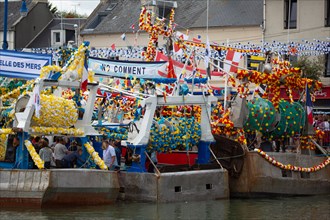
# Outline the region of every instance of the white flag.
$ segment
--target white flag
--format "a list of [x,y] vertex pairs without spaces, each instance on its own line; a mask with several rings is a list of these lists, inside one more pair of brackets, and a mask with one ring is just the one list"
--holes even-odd
[[126,34],[124,32],[121,36],[121,38],[124,42],[126,39]]
[[205,55],[204,59],[205,67],[208,67],[208,64],[210,60],[211,52],[210,44],[208,36],[207,35],[207,39],[206,46]]
[[40,107],[41,109],[40,100],[39,85],[40,84],[36,84],[34,88],[34,101],[35,111],[35,115],[38,119],[40,116]]

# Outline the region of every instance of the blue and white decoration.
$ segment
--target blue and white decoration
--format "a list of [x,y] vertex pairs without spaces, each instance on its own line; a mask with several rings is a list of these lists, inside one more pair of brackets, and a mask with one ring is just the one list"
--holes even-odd
[[33,79],[39,77],[41,68],[44,66],[51,65],[52,63],[52,56],[45,54],[37,54],[33,53],[21,52],[5,50],[0,50],[0,76],[3,76],[13,78]]

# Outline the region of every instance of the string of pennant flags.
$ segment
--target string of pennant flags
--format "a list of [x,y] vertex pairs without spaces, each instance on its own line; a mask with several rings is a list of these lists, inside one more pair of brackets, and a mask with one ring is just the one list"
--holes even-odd
[[[313,56],[325,55],[330,53],[330,41],[323,41],[315,39],[311,41],[305,40],[298,42],[283,43],[278,41],[266,42],[262,45],[258,45],[251,43],[244,44],[238,43],[225,45],[224,43],[220,45],[213,42],[210,43],[211,49],[210,58],[218,58],[222,59],[226,54],[228,50],[235,50],[242,53],[243,55],[263,55],[267,51],[271,51],[276,52],[281,55]],[[114,43],[108,48],[97,48],[99,49],[92,48],[90,51],[90,56],[93,57],[109,59],[109,58],[116,57],[123,59],[143,59],[142,52],[145,52],[145,47],[140,46],[132,47],[117,47]],[[34,53],[43,54],[52,54],[54,61],[58,61],[66,54],[70,54],[74,49],[33,48],[30,50]],[[205,50],[205,44],[201,43],[200,36],[192,41],[184,41],[183,43],[200,50]],[[180,54],[174,53],[174,59],[181,61],[185,57]],[[166,54],[165,47],[159,47],[156,49]],[[175,47],[173,51],[175,53]]]

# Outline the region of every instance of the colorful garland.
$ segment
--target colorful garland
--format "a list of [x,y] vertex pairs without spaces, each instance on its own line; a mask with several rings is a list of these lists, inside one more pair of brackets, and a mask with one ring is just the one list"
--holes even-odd
[[[243,128],[234,128],[234,123],[229,119],[230,111],[228,108],[225,113],[220,102],[218,102],[217,106],[213,109],[211,117],[212,119],[211,126],[212,130],[212,134],[223,135],[224,135],[229,138],[234,138],[232,139],[236,141],[243,145],[247,145],[247,142]],[[223,115],[220,118],[219,115]]]
[[163,35],[163,36],[167,37],[171,36],[173,32],[174,16],[174,9],[171,10],[170,16],[169,23],[167,27],[165,27],[165,19],[160,19],[157,17],[155,18],[155,22],[152,26],[151,21],[152,12],[149,11],[148,12],[144,6],[141,10],[139,21],[139,28],[149,33],[149,41],[146,52],[143,52],[142,56],[144,56],[146,61],[153,61],[156,55],[156,46],[158,42],[158,39],[159,35]]
[[148,148],[150,151],[154,150],[159,152],[163,152],[175,149],[184,147],[185,148],[191,148],[196,145],[198,145],[201,135],[201,131],[200,124],[196,122],[194,117],[189,118],[185,117],[181,118],[182,117],[175,117],[163,118],[154,119],[155,121],[150,130],[150,138]]
[[3,133],[1,134],[0,135],[0,161],[4,161],[5,160],[7,145],[8,134]]
[[256,152],[264,158],[270,163],[275,166],[285,170],[289,170],[297,172],[315,172],[324,168],[330,163],[330,157],[328,157],[325,161],[320,164],[316,166],[310,167],[309,168],[299,167],[293,165],[287,164],[289,165],[285,165],[280,162],[276,161],[275,159],[271,157],[263,151],[259,149],[254,149],[255,153]]
[[5,94],[0,97],[1,100],[4,101],[10,98],[14,98],[16,99],[22,94],[21,91],[21,90],[25,89],[34,83],[34,80],[29,80],[31,81],[27,81],[26,84],[23,85],[13,90],[8,93]]
[[9,134],[15,134],[11,128],[3,128],[1,129],[0,130],[0,134],[8,135]]
[[56,128],[60,127],[62,128],[66,128],[70,127],[74,125],[78,119],[78,112],[76,108],[73,100],[68,100],[61,97],[57,97],[53,95],[40,95],[40,102],[41,106],[40,111],[40,117],[33,116],[33,120],[40,126],[45,127],[52,127]]
[[25,140],[24,144],[25,144],[26,147],[34,162],[34,163],[38,168],[39,169],[44,169],[44,161],[42,160],[32,144],[29,140]]
[[51,66],[46,66],[42,67],[42,68],[40,72],[40,78],[47,78],[49,77],[49,73],[52,72],[58,72],[62,74],[62,68],[56,65],[49,65]]
[[32,126],[31,128],[31,132],[39,134],[48,135],[62,135],[79,136],[83,136],[84,134],[84,132],[82,130],[74,128],[62,128],[50,127],[46,127]]
[[[313,87],[315,91],[319,90],[322,86],[322,82],[312,80],[307,78],[301,78],[301,70],[298,68],[290,68],[290,61],[281,61],[278,59],[273,59],[272,62],[274,66],[272,70],[272,74],[257,72],[259,71],[238,70],[237,72],[236,79],[240,80],[247,79],[247,82],[239,85],[237,90],[241,97],[246,97],[249,93],[248,86],[250,83],[254,83],[257,85],[263,84],[268,86],[265,93],[264,93],[263,97],[267,97],[270,92],[273,96],[271,101],[276,109],[278,108],[280,97],[280,86],[283,85],[289,90],[289,96],[292,101],[292,97],[291,90],[297,90],[301,91],[305,89],[307,84],[309,88]],[[230,81],[235,87],[235,83],[233,79],[230,79]]]
[[109,139],[117,140],[115,139],[123,140],[127,140],[128,136],[128,129],[125,127],[112,127],[108,128],[104,127],[97,127],[98,130],[101,135],[107,136],[108,140]]
[[92,156],[92,158],[95,163],[96,164],[103,170],[108,170],[108,168],[106,164],[104,162],[100,157],[93,147],[88,143],[88,142],[84,144],[85,148],[86,148],[88,153]]
[[[261,53],[261,50],[259,49],[243,49],[231,47],[215,45],[210,45],[211,48],[218,51],[223,50],[229,50],[238,52],[243,53]],[[183,41],[183,44],[186,45],[194,47],[206,48],[206,43],[198,43],[191,41]],[[184,48],[182,47],[180,46],[180,48]]]
[[57,66],[55,65],[45,66],[41,69],[40,78],[48,78],[51,72],[60,73],[60,79],[66,78],[72,80],[70,81],[74,80],[76,81],[82,78],[84,68],[84,64],[86,55],[86,51],[87,51],[89,47],[89,42],[85,42],[79,46],[78,50],[75,51],[71,56],[64,67]]

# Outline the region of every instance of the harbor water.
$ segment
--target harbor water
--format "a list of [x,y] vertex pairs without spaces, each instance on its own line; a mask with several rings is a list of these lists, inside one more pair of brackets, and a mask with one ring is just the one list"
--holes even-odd
[[124,202],[120,201],[116,204],[104,206],[72,207],[68,206],[64,207],[25,208],[18,206],[9,208],[0,207],[0,220],[11,219],[32,219],[36,220],[47,219],[68,219],[72,220],[77,219],[116,219],[120,220],[133,219],[163,219],[167,220],[178,219],[268,219],[309,219],[322,220],[330,219],[330,195],[325,196],[293,197],[274,197],[251,199],[237,199],[210,201],[171,203],[144,203]]

